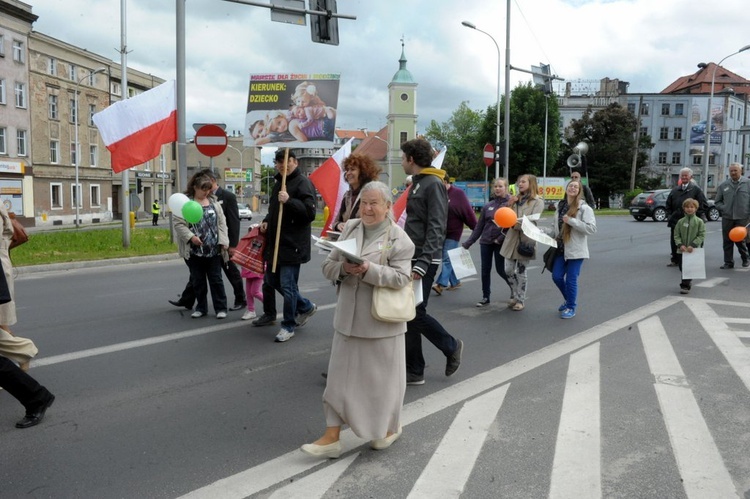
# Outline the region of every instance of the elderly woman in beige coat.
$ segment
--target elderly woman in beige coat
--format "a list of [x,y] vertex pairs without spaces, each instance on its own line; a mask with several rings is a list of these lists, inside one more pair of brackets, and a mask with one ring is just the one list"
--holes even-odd
[[[337,458],[341,452],[339,436],[342,425],[347,424],[358,437],[371,440],[371,448],[378,450],[388,448],[401,434],[401,413],[406,386],[405,343],[406,322],[388,323],[375,319],[371,312],[373,290],[377,285],[398,289],[411,285],[411,261],[414,251],[414,245],[404,231],[397,226],[390,216],[392,200],[388,187],[380,181],[372,181],[362,188],[360,200],[360,218],[347,221],[339,240],[356,239],[363,262],[358,264],[348,262],[344,255],[336,250],[332,251],[322,265],[323,275],[338,283],[338,297],[334,320],[334,335],[323,402],[326,421],[326,433],[313,443],[303,445],[301,451],[316,457]],[[382,248],[386,251],[386,265],[380,265]]]

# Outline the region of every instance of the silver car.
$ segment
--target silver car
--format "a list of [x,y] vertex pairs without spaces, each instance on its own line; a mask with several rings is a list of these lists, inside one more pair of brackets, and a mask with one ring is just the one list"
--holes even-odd
[[240,220],[246,219],[248,221],[252,219],[253,214],[248,204],[238,203],[239,215]]

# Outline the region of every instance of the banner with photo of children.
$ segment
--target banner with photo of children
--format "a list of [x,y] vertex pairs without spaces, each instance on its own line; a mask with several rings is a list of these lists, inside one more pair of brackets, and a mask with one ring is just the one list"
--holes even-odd
[[250,76],[249,95],[247,104],[245,146],[302,147],[333,147],[340,74],[255,74]]

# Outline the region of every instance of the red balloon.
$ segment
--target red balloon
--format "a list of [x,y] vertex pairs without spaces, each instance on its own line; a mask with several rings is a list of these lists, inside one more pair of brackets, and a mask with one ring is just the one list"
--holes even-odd
[[502,228],[508,228],[512,227],[516,224],[517,220],[517,216],[515,212],[510,208],[506,207],[502,207],[497,210],[494,215],[494,220],[497,225]]
[[741,242],[746,238],[747,234],[747,228],[739,226],[731,229],[728,235],[729,239],[734,242]]

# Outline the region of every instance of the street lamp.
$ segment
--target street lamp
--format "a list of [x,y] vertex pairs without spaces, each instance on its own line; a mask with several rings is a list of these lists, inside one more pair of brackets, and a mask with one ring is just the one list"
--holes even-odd
[[385,143],[387,147],[387,154],[386,156],[387,166],[388,184],[389,190],[392,190],[392,167],[391,163],[390,158],[391,151],[389,142],[382,138],[376,135],[371,136]]
[[703,190],[705,195],[707,193],[709,168],[709,153],[711,136],[712,116],[712,102],[714,94],[715,81],[716,71],[723,61],[733,56],[750,49],[750,45],[746,45],[735,52],[728,55],[719,61],[719,63],[715,65],[712,72],[711,87],[708,103],[705,131],[703,166]]
[[[498,55],[497,97],[496,110],[496,129],[495,152],[495,177],[496,179],[500,177],[499,170],[499,152],[498,150],[500,142],[500,105],[501,57],[499,46],[492,35],[478,28],[472,23],[468,21],[461,21],[463,26],[476,30],[487,35],[492,40],[496,47]],[[508,174],[508,158],[506,157],[504,168],[504,176],[507,182]],[[509,113],[506,113],[505,119],[506,121],[506,129],[509,122]],[[509,147],[506,141],[506,149]]]
[[79,213],[79,208],[81,201],[81,191],[79,187],[79,157],[80,153],[79,148],[79,114],[78,97],[80,84],[84,79],[93,77],[93,75],[106,71],[106,68],[99,68],[82,77],[77,81],[75,89],[74,104],[75,117],[74,115],[75,137],[74,145],[75,151],[75,185],[74,189],[76,194],[75,199],[75,224],[76,228],[80,228]]

